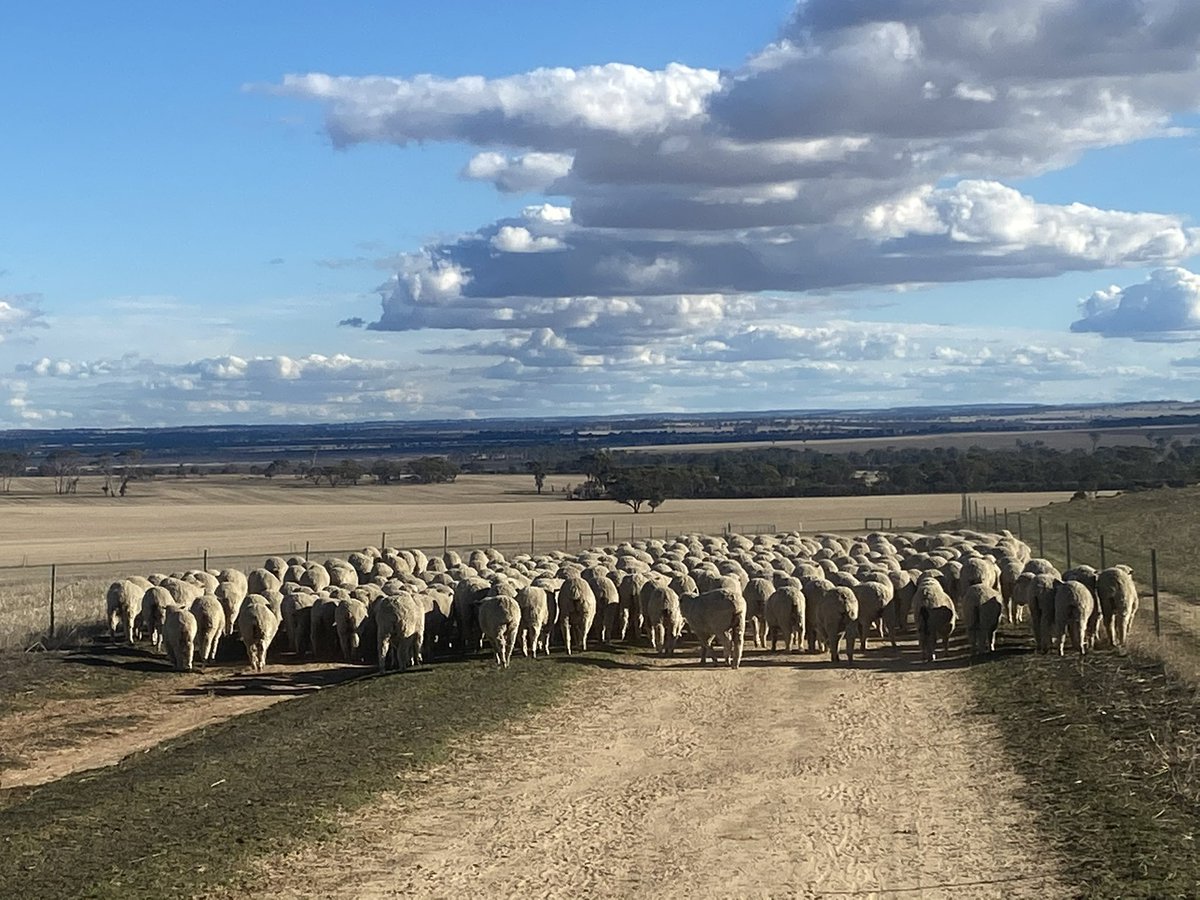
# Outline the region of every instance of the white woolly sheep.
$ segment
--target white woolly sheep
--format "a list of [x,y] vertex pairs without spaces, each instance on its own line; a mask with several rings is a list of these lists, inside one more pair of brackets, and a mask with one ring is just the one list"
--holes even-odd
[[1097,581],[1097,593],[1106,631],[1113,647],[1121,650],[1125,647],[1127,636],[1139,603],[1137,588],[1129,568],[1123,565],[1105,569],[1099,573]]
[[244,580],[240,583],[235,581],[221,581],[215,589],[214,594],[224,610],[226,626],[226,634],[231,635],[235,632],[237,616],[248,592]]
[[1057,586],[1060,582],[1055,575],[1047,574],[1034,574],[1029,591],[1031,625],[1034,635],[1036,649],[1042,653],[1049,653],[1055,624],[1056,611],[1055,598]]
[[163,627],[165,622],[167,609],[175,605],[174,598],[165,587],[155,586],[146,590],[142,597],[140,618],[142,629],[156,650],[161,649],[163,638]]
[[[861,582],[851,587],[858,604],[858,613],[856,624],[861,650],[866,652],[868,644],[868,634],[872,626],[877,626],[882,638],[885,625],[892,615],[891,605],[893,597],[893,591],[890,581],[886,584],[875,580]],[[891,645],[896,647],[895,628],[888,628]]]
[[335,609],[335,629],[344,662],[355,662],[360,655],[362,635],[362,627],[368,616],[368,608],[364,602],[352,598],[339,601]]
[[397,669],[402,673],[412,665],[421,663],[421,646],[423,641],[424,613],[413,597],[407,594],[385,596],[379,599],[373,613],[377,631],[378,668],[381,674],[387,671],[389,650],[394,653]]
[[196,619],[188,610],[172,605],[166,611],[163,629],[163,643],[168,659],[177,671],[192,671],[197,629]]
[[203,662],[211,661],[215,658],[219,636],[226,631],[226,624],[224,608],[216,596],[212,594],[205,594],[193,601],[190,610],[196,622],[196,648],[199,658]]
[[565,579],[558,593],[558,607],[565,648],[568,655],[572,654],[572,638],[581,649],[587,651],[587,637],[596,615],[596,599],[591,587],[582,577],[572,576]]
[[979,583],[968,586],[963,593],[961,600],[964,624],[967,633],[968,645],[970,655],[995,652],[995,638],[1003,612],[1003,595],[995,588]]
[[949,640],[957,620],[955,605],[938,580],[923,575],[918,581],[913,603],[914,615],[923,662],[932,662],[936,660],[936,648],[938,640],[941,639],[943,652],[948,654]]
[[499,668],[508,668],[521,620],[521,608],[515,599],[502,594],[489,594],[479,604],[479,619],[482,632],[493,648],[496,662]]
[[[689,594],[679,598],[681,615],[700,643],[700,664],[704,664],[707,654],[712,650],[711,643],[715,636],[722,649],[725,663],[731,668],[739,669],[743,650],[746,616],[746,606],[740,589],[725,587],[698,594]],[[715,664],[716,657],[714,651],[712,657]]]
[[766,606],[767,599],[776,591],[774,581],[759,577],[749,580],[742,591],[746,606],[747,621],[751,624],[754,645],[757,649],[765,646]]
[[126,579],[110,584],[106,594],[106,612],[110,630],[115,639],[119,633],[127,643],[132,643],[134,638],[134,625],[146,588],[142,588],[134,582]]
[[1096,605],[1092,594],[1084,582],[1076,581],[1060,581],[1056,586],[1054,600],[1053,642],[1059,656],[1064,656],[1066,639],[1070,639],[1073,648],[1083,655],[1089,650],[1088,623],[1092,616]]
[[522,652],[527,658],[531,655],[536,659],[542,630],[547,626],[549,618],[549,607],[547,591],[541,587],[530,585],[521,588],[517,593],[516,602],[520,610],[520,622],[518,630],[518,637]]
[[310,644],[311,612],[317,596],[298,590],[285,594],[282,601],[281,610],[283,625],[286,630],[291,651],[297,655],[302,655]]
[[785,586],[777,589],[767,598],[765,605],[766,640],[770,642],[770,650],[775,653],[779,641],[783,639],[785,652],[791,652],[794,639],[796,651],[802,650],[806,630],[805,607],[805,598],[801,589],[794,586]]
[[268,649],[278,630],[281,619],[272,609],[265,597],[258,594],[250,594],[240,607],[236,624],[239,636],[246,648],[252,671],[261,672],[265,665]]
[[662,654],[673,655],[683,626],[683,620],[679,602],[679,596],[671,586],[659,580],[650,579],[641,587],[640,600],[645,625],[648,631],[652,648]]
[[815,606],[814,626],[819,638],[827,646],[832,662],[839,662],[839,644],[844,634],[845,638],[847,660],[853,663],[854,645],[854,636],[858,614],[858,602],[854,592],[850,587],[839,585],[832,585],[822,593]]
[[247,593],[265,595],[267,591],[280,591],[282,587],[282,579],[278,574],[266,568],[253,569],[246,575],[247,587]]

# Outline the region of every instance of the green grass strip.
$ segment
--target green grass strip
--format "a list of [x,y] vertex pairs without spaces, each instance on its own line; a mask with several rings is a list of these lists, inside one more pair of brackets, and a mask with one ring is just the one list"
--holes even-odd
[[518,660],[503,674],[483,660],[441,664],[408,674],[361,678],[193,732],[123,761],[118,767],[77,775],[37,788],[0,793],[0,897],[156,898],[187,895],[221,885],[253,889],[248,865],[254,858],[285,850],[330,831],[339,812],[360,806],[382,791],[398,787],[397,773],[439,761],[455,739],[499,726],[516,715],[552,702],[591,663],[601,665],[612,660],[591,655],[536,661]]
[[1200,896],[1200,851],[1197,847],[1200,807],[1195,773],[1200,746],[1200,724],[1193,687],[1165,676],[1161,665],[1144,658],[1097,653],[1085,659],[1017,653],[969,668],[967,677],[976,697],[978,711],[997,721],[1008,752],[1028,785],[1025,800],[1036,815],[1037,831],[1068,865],[1068,879],[1085,898],[1167,898]]

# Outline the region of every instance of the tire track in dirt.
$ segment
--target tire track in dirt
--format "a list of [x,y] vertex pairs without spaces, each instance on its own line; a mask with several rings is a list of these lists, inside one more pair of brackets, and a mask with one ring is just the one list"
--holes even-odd
[[264,862],[253,875],[256,896],[459,897],[474,895],[550,897],[689,896],[790,897],[1049,898],[1071,896],[1031,831],[1029,812],[1014,798],[1021,783],[998,750],[998,739],[985,719],[972,717],[963,676],[953,671],[834,669],[809,658],[793,664],[755,654],[739,672],[699,668],[693,661],[599,669],[560,704],[514,722],[499,732],[466,741],[444,766],[409,776],[405,791],[385,793],[369,808],[344,818],[335,837],[295,853]]

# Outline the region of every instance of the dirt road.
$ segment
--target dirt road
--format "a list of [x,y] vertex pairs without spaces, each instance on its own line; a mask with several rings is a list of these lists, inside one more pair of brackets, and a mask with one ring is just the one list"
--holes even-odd
[[335,837],[297,854],[263,863],[257,896],[454,897],[782,897],[1050,898],[1071,895],[1057,877],[1055,861],[1037,847],[1026,808],[1014,799],[1019,780],[1005,762],[989,723],[971,715],[961,671],[917,671],[892,659],[869,659],[857,670],[832,669],[811,658],[785,665],[758,655],[737,671],[698,668],[692,660],[597,669],[565,702],[463,746],[447,765],[415,776],[414,790],[385,794],[371,808],[347,817]]

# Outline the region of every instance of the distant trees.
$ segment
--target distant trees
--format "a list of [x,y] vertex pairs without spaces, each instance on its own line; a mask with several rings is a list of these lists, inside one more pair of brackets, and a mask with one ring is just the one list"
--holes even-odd
[[291,461],[283,458],[272,460],[262,472],[266,478],[271,479],[275,476],[285,474],[293,470],[293,465]]
[[78,451],[71,449],[63,449],[50,452],[39,467],[39,474],[53,478],[55,493],[61,495],[76,492],[82,465],[82,456]]
[[407,465],[408,470],[418,482],[423,484],[438,483],[450,483],[455,481],[460,471],[459,466],[444,457],[427,456],[416,460],[409,461]]
[[12,479],[23,475],[28,464],[28,454],[23,451],[0,452],[0,486],[6,494],[11,490]]
[[634,513],[639,513],[643,505],[648,506],[652,512],[664,503],[673,491],[673,472],[665,467],[647,466],[632,468],[617,468],[610,471],[607,490],[609,498],[621,504],[629,506]]

